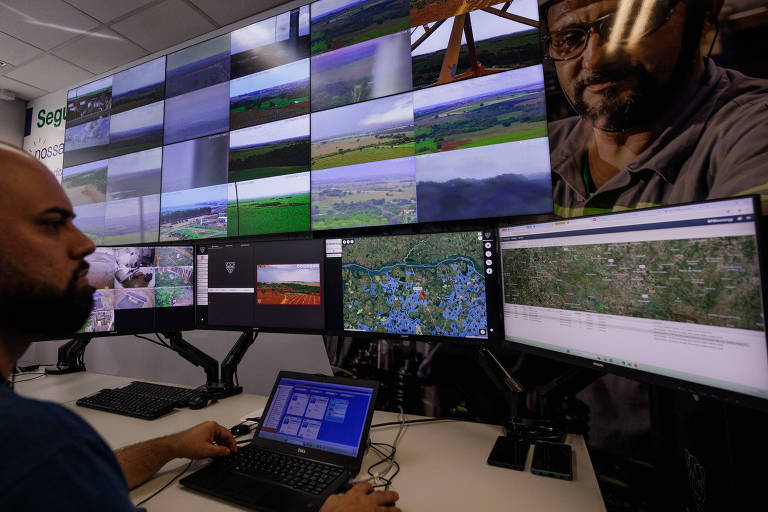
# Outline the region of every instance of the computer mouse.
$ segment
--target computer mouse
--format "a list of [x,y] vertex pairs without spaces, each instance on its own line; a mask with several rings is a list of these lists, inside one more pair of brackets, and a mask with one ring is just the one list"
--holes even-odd
[[207,397],[200,395],[196,395],[189,399],[187,406],[191,409],[200,409],[205,407],[208,405],[209,401]]

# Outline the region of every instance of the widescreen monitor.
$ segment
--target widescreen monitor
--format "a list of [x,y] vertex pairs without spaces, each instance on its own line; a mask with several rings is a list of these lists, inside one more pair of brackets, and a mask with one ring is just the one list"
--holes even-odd
[[194,259],[192,246],[136,246],[132,247],[98,247],[95,252],[85,258],[90,265],[86,279],[94,289],[94,306],[80,333],[95,336],[187,330],[194,328]]
[[753,197],[747,197],[534,224],[499,228],[503,284],[504,337],[510,346],[596,368],[729,400],[764,407],[768,402],[768,364],[765,323],[765,269],[760,266],[759,206]]
[[324,240],[285,240],[269,242],[246,242],[200,245],[196,247],[197,270],[197,297],[196,324],[198,328],[239,330],[253,328],[276,332],[321,332],[325,330],[326,301],[325,297]]
[[391,335],[407,338],[434,340],[462,340],[479,344],[498,333],[497,275],[494,234],[491,230],[459,232],[350,238],[326,240],[327,301],[336,314],[328,314],[329,331],[342,330],[348,334],[384,337]]

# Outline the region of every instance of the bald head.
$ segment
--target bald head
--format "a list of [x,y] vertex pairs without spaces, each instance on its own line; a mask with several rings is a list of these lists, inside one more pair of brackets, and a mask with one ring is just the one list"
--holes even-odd
[[94,250],[94,244],[72,223],[74,216],[72,205],[53,174],[41,163],[18,149],[0,144],[0,252],[0,327],[3,332],[14,331],[32,334],[55,332],[65,335],[77,329],[84,321],[90,309],[92,290],[84,279],[88,265],[83,259]]

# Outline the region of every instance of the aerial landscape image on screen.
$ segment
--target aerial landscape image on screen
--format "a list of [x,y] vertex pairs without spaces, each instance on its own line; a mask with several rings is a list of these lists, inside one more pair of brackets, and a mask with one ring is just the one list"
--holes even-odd
[[62,174],[62,186],[69,199],[73,206],[77,206],[86,204],[103,202],[106,200],[107,186],[107,182],[108,160],[101,160],[72,167],[64,168]]
[[319,0],[311,3],[311,55],[315,55],[397,32],[409,29],[409,0]]
[[73,126],[68,125],[65,131],[65,148],[63,160],[64,167],[76,166],[81,164],[104,159],[109,157],[108,149],[109,145],[110,117],[106,116],[86,123]]
[[161,201],[160,226],[160,241],[171,241],[204,238],[221,237],[226,236],[227,230],[227,184],[184,190],[162,194]]
[[[230,185],[230,194],[232,194],[232,186],[236,187],[235,196],[230,195],[228,205],[228,236],[308,231],[310,227],[310,172],[300,173],[238,182]],[[230,226],[229,220],[233,215],[237,220]]]
[[[488,72],[503,71],[540,64],[542,60],[538,24],[538,6],[536,0],[518,0],[511,2],[494,4],[493,0],[474,0],[470,2],[461,2],[441,0],[412,0],[410,14],[413,88],[421,88],[481,76]],[[464,31],[458,53],[449,52],[451,34],[454,27]],[[467,25],[470,31],[474,45],[474,59],[467,43]],[[446,54],[453,57],[444,69]],[[529,23],[518,22],[519,18],[528,19]],[[430,32],[426,33],[425,26],[430,26]]]
[[412,94],[408,93],[314,113],[311,116],[311,166],[313,171],[328,168],[352,165],[381,160],[414,156],[414,131]]
[[312,230],[413,223],[417,221],[417,210],[416,179],[414,157],[372,162],[311,172],[311,182]]
[[165,101],[164,145],[217,133],[226,132],[229,128],[229,82],[224,82],[176,96]]
[[305,115],[230,132],[229,151],[228,182],[241,181],[298,173],[309,171],[310,155],[310,128],[309,115]]
[[300,8],[266,19],[240,29],[231,32],[231,79],[239,78],[309,57],[309,4]]
[[164,100],[165,95],[165,77],[166,61],[164,56],[121,72],[114,75],[112,89],[112,115]]
[[403,31],[311,57],[312,69],[312,111],[318,111],[408,91],[411,87],[410,38],[408,31]]
[[491,75],[471,80],[457,82],[414,92],[415,148],[416,155],[435,152],[455,150],[547,136],[544,86],[542,66],[533,66],[525,68]]
[[229,33],[215,38],[183,49],[167,56],[166,83],[166,97],[170,98],[193,91],[230,81],[230,38]]
[[96,203],[82,204],[73,208],[75,215],[73,224],[97,245],[103,244],[106,205],[106,201]]
[[158,241],[159,218],[160,208],[160,193],[151,195],[117,200],[111,200],[107,202],[105,213],[104,233],[103,244],[110,245],[140,243],[150,243]]
[[310,112],[310,66],[309,59],[304,59],[230,81],[230,131],[242,128],[306,114]]
[[165,193],[189,189],[193,189],[225,184],[227,180],[228,134],[224,133],[183,142],[163,147],[162,176],[162,192]]
[[321,300],[320,263],[302,263],[300,264],[281,264],[257,265],[257,305],[307,305],[320,306]]
[[109,201],[161,193],[162,147],[109,159],[107,178],[107,196]]
[[505,303],[688,323],[764,331],[757,247],[753,236],[725,237],[631,242],[550,247],[511,248],[502,250],[504,297]]
[[67,97],[67,108],[66,121],[67,127],[71,127],[96,120],[103,117],[109,116],[112,105],[112,75],[90,83],[69,91]]
[[482,235],[477,232],[464,232],[383,237],[355,238],[351,243],[342,244],[342,275],[344,330],[405,334],[487,338],[487,312],[485,279],[483,260]]
[[547,213],[553,211],[552,190],[548,139],[544,137],[466,149],[426,154],[415,157],[417,188],[418,218],[421,222],[493,217]]

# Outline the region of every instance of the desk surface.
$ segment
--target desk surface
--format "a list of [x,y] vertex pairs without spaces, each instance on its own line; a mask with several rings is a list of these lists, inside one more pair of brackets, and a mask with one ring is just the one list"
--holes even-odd
[[[400,494],[399,507],[408,512],[440,510],[445,511],[481,510],[485,512],[496,511],[605,511],[604,505],[584,441],[581,436],[569,436],[567,442],[573,447],[574,481],[565,481],[534,475],[529,471],[532,449],[524,472],[486,465],[486,459],[498,435],[503,433],[501,427],[474,423],[445,421],[441,422],[409,425],[401,439],[396,458],[402,468],[392,485]],[[127,385],[132,379],[85,372],[60,376],[47,376],[17,385],[16,390],[21,395],[61,403],[75,411],[95,428],[113,449],[152,438],[180,431],[207,420],[214,420],[225,426],[236,425],[244,415],[264,407],[267,397],[245,394],[231,397],[199,410],[181,409],[152,422],[75,406],[77,399],[102,389]],[[145,504],[149,511],[177,510],[210,512],[243,509],[225,502],[189,491],[175,483]],[[167,464],[155,478],[131,492],[131,497],[136,504],[158,490],[177,474],[188,461],[176,460]],[[372,429],[371,436],[373,441],[393,442],[399,426]],[[373,424],[397,420],[397,414],[376,410]],[[362,472],[378,458],[369,453],[363,461]],[[193,463],[191,470],[205,465],[205,460]]]

